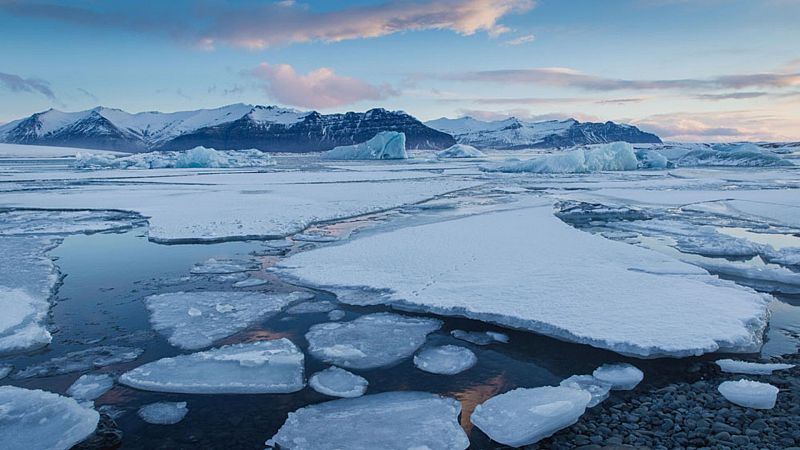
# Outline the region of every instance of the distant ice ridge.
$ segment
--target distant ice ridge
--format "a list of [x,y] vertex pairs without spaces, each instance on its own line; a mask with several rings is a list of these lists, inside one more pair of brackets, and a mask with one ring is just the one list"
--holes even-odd
[[401,132],[384,131],[378,133],[368,141],[358,144],[336,147],[320,155],[323,159],[338,160],[371,160],[394,159],[408,159],[405,146],[405,134]]
[[[516,209],[421,225],[359,237],[341,245],[304,251],[280,262],[272,269],[288,278],[335,292],[341,302],[356,304],[386,303],[398,308],[478,319],[639,357],[686,356],[718,351],[751,352],[760,348],[771,298],[709,275],[705,270],[659,253],[577,230],[553,216],[551,202],[530,202]],[[339,342],[332,340],[324,346],[334,354]],[[356,354],[353,347],[338,348]]]
[[532,444],[552,435],[559,430],[575,424],[586,409],[592,398],[589,392],[568,387],[555,387],[548,386],[530,389],[519,388],[491,398],[476,407],[470,419],[473,424],[495,441],[508,446],[517,447]]
[[305,386],[304,375],[304,355],[290,340],[284,338],[276,340],[229,345],[201,352],[160,359],[143,365],[123,374],[119,379],[120,383],[138,389],[162,392],[205,394],[226,394],[287,393],[299,391]]
[[714,144],[707,148],[699,148],[690,151],[672,161],[675,166],[680,167],[719,166],[752,167],[769,167],[792,166],[791,162],[768,150],[751,143],[743,143],[741,144]]
[[507,163],[485,167],[484,170],[496,172],[510,172],[515,173],[519,172],[534,173],[586,173],[604,171],[618,171],[635,170],[639,168],[639,162],[631,144],[626,142],[616,142],[585,148],[580,148],[560,153],[555,153],[523,161]]
[[436,153],[436,157],[441,159],[454,158],[477,158],[484,157],[485,154],[471,145],[461,144],[456,144],[440,152]]
[[0,441],[3,450],[29,450],[35,448],[54,450],[66,450],[83,440],[94,432],[99,420],[99,414],[93,409],[81,405],[74,399],[41,390],[32,390],[3,385],[0,389]]
[[359,450],[463,450],[469,446],[469,440],[459,424],[458,419],[461,407],[457,400],[423,392],[403,391],[399,392],[388,392],[351,399],[341,399],[301,408],[289,414],[287,420],[274,436],[265,443],[268,449],[279,447],[295,450],[334,450],[338,449]]
[[76,153],[73,167],[81,169],[150,169],[173,168],[242,168],[271,166],[276,164],[275,160],[268,154],[255,149],[241,150],[218,150],[199,146],[189,150],[181,151],[158,151],[134,154],[129,156],[117,157],[94,153]]
[[736,381],[726,381],[720,384],[718,391],[729,401],[740,406],[757,409],[772,409],[775,405],[779,389],[771,384],[763,383],[744,379]]
[[723,372],[741,374],[768,375],[775,371],[789,369],[795,367],[793,364],[771,363],[759,363],[743,361],[739,361],[730,359],[722,359],[715,362]]
[[142,406],[138,411],[138,415],[145,421],[152,424],[167,425],[178,423],[188,414],[187,402],[158,402]]
[[368,386],[367,380],[346,370],[333,366],[311,376],[309,380],[309,385],[316,391],[323,394],[332,396],[349,398],[358,397],[364,394]]

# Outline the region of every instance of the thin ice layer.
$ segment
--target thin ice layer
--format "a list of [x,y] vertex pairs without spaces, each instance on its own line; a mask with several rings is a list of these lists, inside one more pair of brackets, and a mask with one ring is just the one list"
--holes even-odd
[[306,336],[309,346],[309,353],[318,359],[347,368],[366,369],[392,365],[412,355],[425,341],[428,334],[440,328],[441,321],[434,319],[411,317],[388,313],[376,313],[363,316],[349,322],[330,322],[312,326]]
[[329,450],[337,449],[360,450],[406,450],[415,449],[438,450],[453,450],[466,449],[470,442],[457,422],[461,407],[459,402],[453,399],[422,392],[405,391],[400,392],[388,392],[351,399],[341,399],[302,408],[290,414],[281,428],[266,444],[270,448],[277,446],[294,450]]
[[[319,248],[294,255],[280,262],[274,269],[290,278],[336,292],[341,302],[358,303],[380,302],[447,315],[465,316],[641,357],[697,355],[722,349],[729,351],[753,351],[760,347],[767,318],[767,297],[709,275],[702,269],[655,252],[577,230],[553,216],[550,203],[411,227],[358,238],[338,246]],[[363,295],[365,288],[375,294]]]
[[476,355],[470,350],[464,347],[452,345],[442,345],[444,346],[429,347],[422,350],[415,356],[413,360],[416,367],[426,372],[445,375],[453,375],[464,371],[475,365],[477,361]]
[[93,368],[99,368],[116,364],[129,362],[135,360],[143,353],[143,349],[139,348],[122,346],[109,346],[94,347],[69,353],[29,366],[15,374],[14,378],[25,378],[51,376],[81,371]]
[[180,348],[193,350],[208,347],[215,341],[233,334],[260,320],[273,316],[297,298],[291,294],[266,294],[255,292],[205,292],[181,292],[153,295],[146,298],[145,303],[151,315],[150,319],[154,329],[167,336],[170,343]]
[[69,449],[89,436],[95,429],[99,420],[99,415],[95,410],[81,405],[74,399],[41,390],[32,390],[11,386],[1,386],[0,391],[0,441],[4,450],[30,450],[34,448],[53,450]]
[[141,407],[138,411],[138,415],[146,422],[151,424],[166,425],[174,424],[180,422],[188,414],[187,402],[158,402],[156,403],[148,404]]
[[107,374],[85,374],[78,378],[67,390],[68,395],[78,400],[87,400],[92,401],[104,394],[113,387],[114,381],[111,375]]
[[205,394],[224,394],[287,393],[299,391],[305,386],[304,375],[304,355],[290,340],[282,339],[230,345],[201,352],[161,359],[138,367],[122,375],[119,379],[120,383],[139,389],[162,392]]

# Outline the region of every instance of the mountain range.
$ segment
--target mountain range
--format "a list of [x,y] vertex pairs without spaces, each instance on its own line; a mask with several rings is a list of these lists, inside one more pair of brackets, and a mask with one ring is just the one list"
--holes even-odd
[[622,140],[635,143],[646,142],[661,142],[657,136],[643,132],[632,126],[612,123],[582,123],[574,120],[537,122],[527,122],[514,118],[492,122],[482,121],[468,117],[457,119],[438,119],[424,123],[402,111],[390,111],[378,108],[362,112],[324,114],[314,111],[302,111],[274,106],[235,104],[217,108],[168,113],[156,112],[129,113],[118,109],[100,107],[78,112],[64,112],[52,109],[0,126],[0,142],[8,143],[101,149],[135,152],[162,150],[185,150],[199,145],[219,149],[256,149],[272,152],[303,152],[328,150],[337,146],[364,142],[382,130],[405,132],[407,149],[444,149],[458,142],[472,145],[479,148],[510,149],[537,147],[560,147]]

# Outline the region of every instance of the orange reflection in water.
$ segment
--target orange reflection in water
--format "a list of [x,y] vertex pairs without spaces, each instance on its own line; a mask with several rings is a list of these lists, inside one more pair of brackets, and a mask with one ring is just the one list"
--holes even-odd
[[504,372],[485,381],[483,384],[471,386],[465,390],[452,392],[448,394],[458,399],[461,403],[461,410],[460,423],[465,432],[469,435],[473,427],[470,418],[476,406],[482,403],[502,391],[508,385]]
[[280,332],[264,329],[255,329],[253,330],[246,330],[231,336],[219,342],[219,345],[224,345],[238,343],[244,343],[275,340],[283,338],[289,338],[293,336],[293,333]]

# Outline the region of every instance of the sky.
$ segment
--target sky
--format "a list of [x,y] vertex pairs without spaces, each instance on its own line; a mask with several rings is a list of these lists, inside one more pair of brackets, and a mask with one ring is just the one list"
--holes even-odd
[[124,0],[0,1],[0,124],[51,108],[72,112],[101,105],[130,111],[172,111],[216,107],[232,103],[271,104],[324,112],[361,111],[375,107],[403,110],[423,120],[470,115],[485,120],[515,116],[529,121],[571,117],[584,121],[614,121],[634,124],[667,140],[711,142],[749,140],[800,141],[800,0],[508,0],[200,1],[145,2]]

